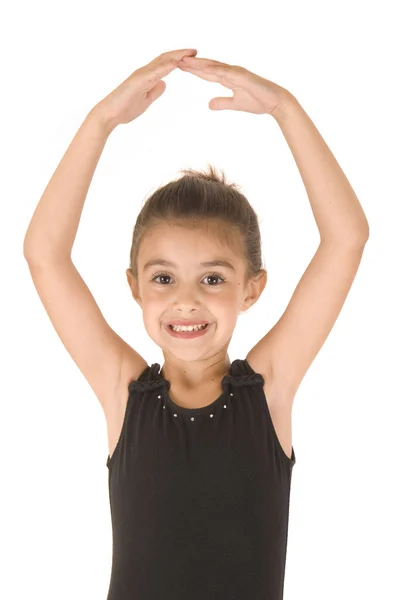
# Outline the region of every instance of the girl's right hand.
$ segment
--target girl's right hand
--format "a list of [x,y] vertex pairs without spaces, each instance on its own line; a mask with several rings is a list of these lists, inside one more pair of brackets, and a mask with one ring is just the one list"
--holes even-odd
[[150,105],[164,93],[167,84],[161,79],[175,69],[184,56],[194,57],[198,52],[192,48],[184,50],[176,50],[164,53],[146,65],[133,72],[129,77],[107,96],[97,104],[91,112],[96,112],[109,127],[113,128],[120,124],[127,124],[145,112]]

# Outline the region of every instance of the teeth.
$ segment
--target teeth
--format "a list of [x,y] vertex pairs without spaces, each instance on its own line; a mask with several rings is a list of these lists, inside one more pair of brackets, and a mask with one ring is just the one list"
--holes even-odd
[[170,326],[173,330],[178,332],[181,331],[185,332],[198,331],[207,327],[207,324],[203,325],[187,326],[180,326],[170,325]]

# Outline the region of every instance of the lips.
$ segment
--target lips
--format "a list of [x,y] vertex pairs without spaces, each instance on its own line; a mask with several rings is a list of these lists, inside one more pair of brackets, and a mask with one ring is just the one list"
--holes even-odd
[[209,322],[204,320],[192,321],[177,320],[173,320],[173,321],[167,323],[167,325],[187,326],[200,325],[204,325],[209,323]]
[[210,330],[211,324],[207,322],[207,327],[201,330],[196,330],[187,332],[185,331],[174,331],[168,324],[164,326],[166,330],[172,337],[178,338],[189,339],[200,337],[204,335]]

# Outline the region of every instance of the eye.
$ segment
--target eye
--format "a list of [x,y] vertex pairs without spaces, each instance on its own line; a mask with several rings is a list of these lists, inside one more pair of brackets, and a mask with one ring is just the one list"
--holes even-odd
[[[216,273],[212,273],[212,274],[207,275],[203,278],[216,278],[221,280],[221,283],[214,285],[208,285],[208,287],[217,287],[218,285],[222,285],[226,280],[225,278],[220,275]],[[151,281],[154,282],[159,285],[168,285],[154,280],[160,277],[164,277],[170,278],[171,276],[167,273],[162,272],[156,274],[152,277]]]

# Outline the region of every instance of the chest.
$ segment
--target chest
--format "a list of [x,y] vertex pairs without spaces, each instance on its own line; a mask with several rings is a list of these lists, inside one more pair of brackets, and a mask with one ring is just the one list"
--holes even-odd
[[[264,392],[267,405],[275,432],[278,440],[287,457],[291,457],[292,445],[292,432],[291,411],[285,407],[269,401],[270,387],[267,382],[264,386]],[[185,408],[200,408],[212,404],[221,394],[221,386],[209,386],[195,392],[190,392],[176,389],[171,386],[169,393],[171,400],[176,404]],[[122,430],[127,402],[126,385],[124,391],[121,397],[118,410],[107,419],[107,429],[109,452],[110,458],[116,447]]]
[[[291,410],[288,404],[281,406],[277,403],[272,402],[270,398],[271,394],[271,389],[270,382],[265,382],[264,389],[265,398],[275,432],[279,442],[286,455],[290,458],[292,450],[292,419]],[[221,387],[210,386],[200,391],[192,392],[176,390],[171,387],[168,394],[175,404],[187,408],[200,408],[211,404],[221,395]]]

